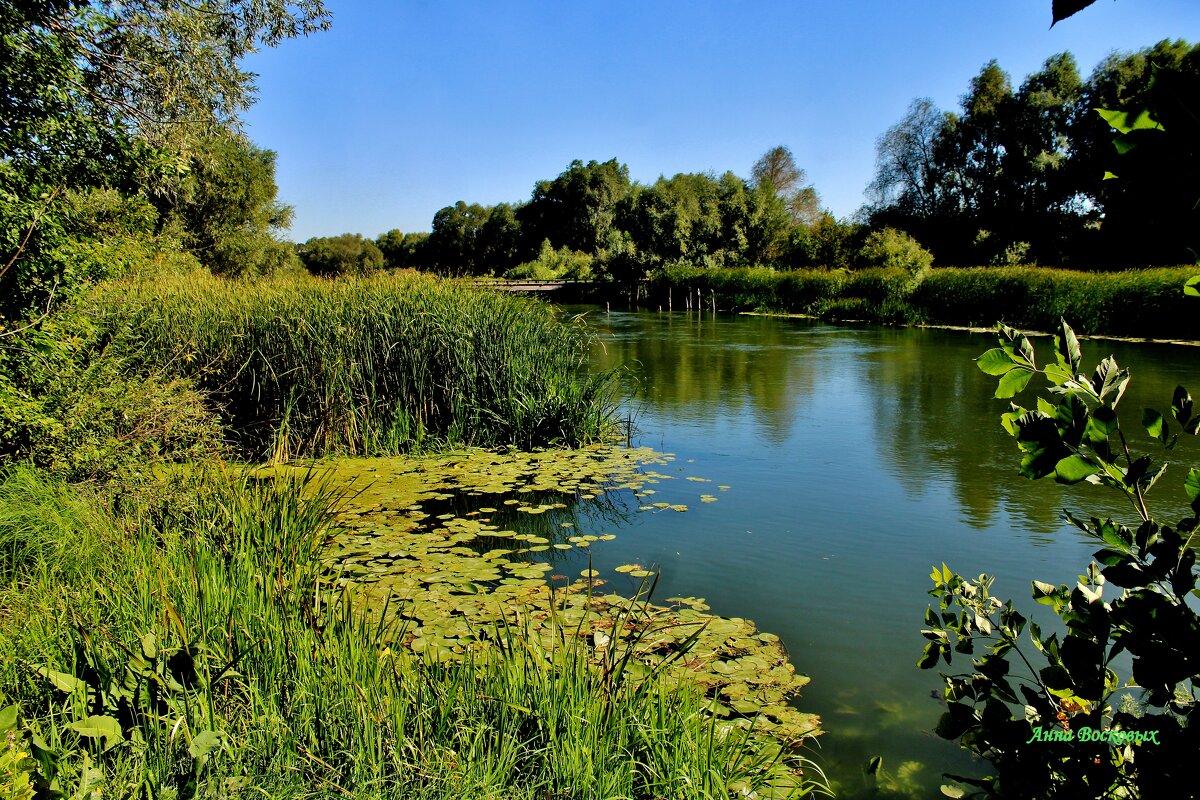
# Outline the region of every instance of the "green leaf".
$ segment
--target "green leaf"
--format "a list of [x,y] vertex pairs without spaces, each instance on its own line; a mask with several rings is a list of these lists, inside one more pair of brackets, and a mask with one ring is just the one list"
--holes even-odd
[[193,758],[198,760],[204,758],[214,749],[221,745],[221,736],[217,731],[211,730],[204,730],[195,736],[188,748],[189,753]]
[[1099,471],[1099,468],[1080,455],[1072,455],[1058,461],[1055,467],[1055,481],[1064,484],[1074,484]]
[[976,363],[979,369],[986,374],[998,376],[1006,374],[1016,366],[1012,357],[1002,348],[994,348],[985,352],[976,359]]
[[950,798],[961,798],[965,797],[965,791],[960,787],[943,783],[939,788],[943,795]]
[[107,751],[123,741],[124,735],[119,721],[113,717],[93,715],[84,720],[80,720],[70,724],[67,727],[84,737],[103,740],[103,749]]
[[6,707],[0,710],[0,732],[8,732],[16,729],[18,716],[18,706],[14,704]]
[[1193,402],[1187,389],[1181,385],[1177,385],[1174,391],[1172,399],[1172,407],[1173,415],[1177,421],[1182,425],[1190,418],[1193,406]]
[[69,674],[52,670],[47,667],[39,667],[37,671],[48,680],[58,689],[63,692],[70,694],[80,689],[85,690],[89,688],[87,683]]
[[930,641],[925,647],[921,657],[917,662],[917,666],[922,669],[927,669],[931,668],[937,664],[941,649],[939,643]]
[[1164,443],[1167,441],[1168,433],[1169,429],[1162,415],[1154,409],[1147,408],[1143,410],[1142,419],[1142,424],[1145,428],[1151,437],[1159,440]]
[[1188,473],[1185,479],[1184,486],[1192,507],[1198,513],[1200,513],[1200,469],[1195,468],[1191,468]]
[[999,399],[1011,398],[1024,389],[1031,379],[1034,373],[1030,370],[1023,368],[1012,370],[1004,375],[1000,380],[994,396]]
[[1069,673],[1065,668],[1059,665],[1050,665],[1040,670],[1039,674],[1043,682],[1052,692],[1068,690],[1073,688],[1073,683]]
[[1200,275],[1196,275],[1187,280],[1184,286],[1184,294],[1190,296],[1196,296],[1200,297]]
[[1075,333],[1065,319],[1060,318],[1062,337],[1056,337],[1056,346],[1059,362],[1070,368],[1073,374],[1077,374],[1080,370],[1080,366],[1082,358],[1081,346]]
[[1151,115],[1148,109],[1142,109],[1138,111],[1126,111],[1102,109],[1094,109],[1111,127],[1123,134],[1128,134],[1136,130],[1163,130],[1163,126]]

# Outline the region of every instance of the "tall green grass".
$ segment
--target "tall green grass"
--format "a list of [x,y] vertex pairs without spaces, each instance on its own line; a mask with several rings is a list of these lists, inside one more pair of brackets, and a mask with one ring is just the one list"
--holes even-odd
[[1029,267],[934,268],[914,276],[901,269],[775,271],[769,268],[705,269],[677,265],[660,271],[648,285],[648,303],[682,309],[689,294],[695,306],[697,290],[705,309],[714,301],[719,309],[787,312],[882,322],[942,324],[989,327],[1000,320],[1025,329],[1053,330],[1064,317],[1082,334],[1160,338],[1195,339],[1196,300],[1183,296],[1182,283],[1200,268],[1184,267],[1112,272],[1089,272]]
[[[586,644],[567,644],[551,653],[533,650],[513,631],[494,631],[503,647],[482,649],[461,663],[436,664],[408,655],[388,621],[363,618],[349,598],[328,592],[320,559],[336,498],[279,478],[221,483],[201,501],[192,521],[173,529],[123,522],[81,496],[70,515],[27,517],[40,558],[12,558],[12,537],[0,541],[6,563],[17,564],[0,583],[0,709],[15,703],[21,714],[17,735],[36,757],[21,768],[67,796],[160,797],[543,798],[552,797],[701,798],[781,794],[799,796],[819,788],[819,773],[793,774],[808,763],[772,741],[729,728],[704,712],[704,699],[688,687],[657,679],[623,682],[589,665]],[[69,489],[18,467],[0,485],[0,521],[21,515],[18,504],[59,505]],[[84,523],[109,545],[104,562],[68,546]],[[73,578],[90,567],[96,573],[90,582]]]
[[255,282],[236,282],[195,274],[152,281],[107,284],[92,296],[91,309],[123,352],[135,354],[142,362],[193,378],[219,407],[229,433],[245,454],[277,458],[330,453],[385,454],[442,444],[538,446],[556,444],[575,445],[610,433],[617,397],[613,375],[590,375],[585,368],[591,336],[583,325],[538,302],[426,276],[399,274],[329,280],[294,275]]
[[1200,267],[1183,267],[1111,272],[1088,272],[1030,267],[935,268],[917,289],[909,302],[926,321],[947,324],[991,327],[998,319],[1021,328],[1046,331],[1055,330],[1061,318],[1066,318],[1077,332],[1094,335],[1125,336],[1190,340],[1200,338],[1195,322],[1200,306],[1181,291],[1185,280],[1200,271]]

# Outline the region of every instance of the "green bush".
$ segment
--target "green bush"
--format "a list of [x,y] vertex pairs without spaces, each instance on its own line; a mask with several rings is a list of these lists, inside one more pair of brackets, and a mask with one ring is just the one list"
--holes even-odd
[[0,455],[11,460],[26,460],[62,479],[73,481],[107,481],[115,477],[131,482],[150,478],[160,464],[206,458],[218,452],[221,445],[217,416],[206,407],[206,400],[191,380],[165,370],[147,367],[140,359],[108,347],[108,336],[79,301],[11,337],[0,351]]
[[[992,576],[967,580],[944,565],[931,573],[939,608],[927,610],[923,635],[929,640],[918,666],[969,662],[968,670],[944,676],[946,709],[936,732],[990,762],[996,774],[980,779],[958,778],[989,798],[1130,797],[1191,796],[1192,760],[1200,748],[1200,729],[1194,724],[1200,684],[1200,616],[1191,598],[1200,580],[1194,543],[1200,527],[1200,469],[1190,468],[1182,480],[1190,505],[1189,514],[1174,524],[1155,518],[1148,497],[1165,470],[1131,442],[1132,431],[1119,424],[1118,407],[1131,376],[1109,356],[1089,375],[1083,371],[1081,347],[1072,329],[1063,321],[1052,357],[1043,356],[1040,368],[1028,337],[1001,325],[999,345],[976,359],[981,371],[999,377],[997,399],[1019,396],[1036,374],[1046,379],[1051,389],[1030,411],[1013,403],[1000,420],[1019,446],[1021,476],[1073,484],[1085,481],[1105,487],[1129,502],[1131,521],[1065,513],[1065,517],[1099,548],[1074,587],[1033,581],[1033,599],[1053,610],[1058,631],[1045,636],[1039,626],[991,594]],[[1169,452],[1181,435],[1197,435],[1200,425],[1191,396],[1181,385],[1175,390],[1167,416],[1152,409],[1141,410],[1141,424],[1154,442]],[[1124,659],[1131,661],[1131,675],[1123,679],[1118,672]]]
[[382,269],[385,263],[384,254],[375,243],[358,234],[344,234],[334,237],[313,237],[295,249],[303,265],[313,274],[326,277],[364,275]]
[[902,269],[915,277],[928,272],[933,262],[933,255],[926,250],[913,238],[906,233],[890,227],[886,227],[868,235],[859,253],[860,262],[866,266],[890,269]]
[[515,279],[554,280],[591,280],[593,276],[592,264],[593,257],[585,253],[571,250],[565,246],[555,250],[551,245],[549,240],[543,240],[539,254],[535,260],[517,265],[504,273],[504,278]]

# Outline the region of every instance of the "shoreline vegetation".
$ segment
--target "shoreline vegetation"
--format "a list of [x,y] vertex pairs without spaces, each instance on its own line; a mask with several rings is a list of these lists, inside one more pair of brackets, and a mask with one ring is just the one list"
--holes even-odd
[[616,285],[595,287],[590,299],[615,301],[664,310],[694,309],[803,315],[824,320],[995,330],[987,325],[1001,319],[1026,329],[1053,331],[1063,317],[1076,321],[1081,336],[1196,342],[1192,301],[1183,294],[1182,285],[1200,271],[1200,267],[1186,266],[1119,272],[1086,272],[1028,266],[1002,267],[934,267],[912,272],[897,267],[854,270],[779,270],[763,267],[713,269],[680,265],[658,271],[633,291]]
[[[587,455],[619,433],[620,374],[586,371],[591,335],[581,321],[537,301],[411,272],[329,280],[296,273],[249,280],[190,273],[100,282],[9,341],[1,440],[7,456],[0,484],[0,709],[0,780],[10,796],[244,796],[529,797],[578,792],[634,797],[808,796],[827,785],[805,744],[819,733],[819,720],[786,704],[807,679],[796,675],[780,642],[748,621],[715,617],[700,598],[653,599],[642,564],[622,570],[643,583],[623,596],[604,589],[598,572],[549,582],[535,553],[588,548],[596,536],[570,536],[555,516],[668,477],[650,471],[660,456],[615,446],[587,472]],[[466,490],[518,518],[499,525],[496,509],[423,512]],[[236,460],[276,462],[273,473],[245,472]],[[517,527],[530,521],[551,525],[544,538]],[[393,472],[409,481],[402,488],[385,482]],[[339,468],[353,477],[329,482]]]

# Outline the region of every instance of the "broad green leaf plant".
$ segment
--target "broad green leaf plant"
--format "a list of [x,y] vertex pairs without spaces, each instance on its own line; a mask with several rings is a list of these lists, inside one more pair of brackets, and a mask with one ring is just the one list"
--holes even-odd
[[[1188,469],[1184,483],[1192,514],[1171,525],[1153,517],[1148,498],[1168,466],[1131,447],[1117,412],[1131,375],[1110,356],[1085,375],[1079,340],[1064,321],[1050,361],[1040,366],[1030,339],[1010,327],[999,325],[999,345],[976,359],[981,371],[999,378],[996,398],[1015,398],[1039,374],[1048,383],[1048,396],[1038,396],[1032,410],[1013,403],[1000,420],[1021,452],[1020,473],[1027,478],[1102,485],[1124,496],[1133,512],[1129,521],[1066,514],[1066,518],[1100,546],[1075,587],[1033,581],[1033,599],[1057,613],[1060,631],[1048,634],[991,593],[993,578],[985,574],[969,581],[943,565],[931,574],[937,606],[927,609],[923,634],[928,641],[918,665],[928,670],[943,662],[968,668],[944,676],[946,706],[936,732],[990,762],[995,774],[981,779],[950,776],[962,784],[942,787],[948,796],[964,796],[969,786],[977,797],[1047,798],[1196,797],[1195,758],[1200,752],[1200,714],[1195,713],[1200,672],[1200,626],[1195,545],[1200,514],[1200,469]],[[1157,445],[1170,452],[1181,435],[1197,435],[1200,419],[1189,392],[1176,387],[1168,414],[1145,408],[1139,421]],[[1131,676],[1118,675],[1119,664],[1132,664]]]

